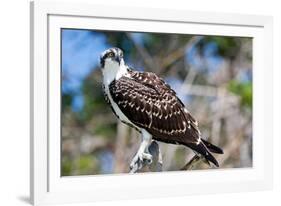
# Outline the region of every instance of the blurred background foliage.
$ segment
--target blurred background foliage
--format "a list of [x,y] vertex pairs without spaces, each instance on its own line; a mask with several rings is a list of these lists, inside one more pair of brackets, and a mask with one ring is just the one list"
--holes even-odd
[[[216,156],[222,168],[239,168],[252,166],[252,39],[243,37],[209,36],[200,36],[177,34],[140,33],[80,30],[62,29],[62,36],[62,165],[61,172],[63,176],[76,175],[111,174],[128,172],[130,162],[138,148],[140,141],[139,133],[119,122],[105,102],[102,91],[102,77],[99,65],[99,57],[101,52],[110,47],[120,47],[124,52],[125,62],[137,70],[154,72],[168,82],[198,121],[203,137],[208,139],[213,143],[223,148],[225,154]],[[192,151],[186,147],[159,143],[163,157],[163,171],[176,171],[185,165],[193,155]],[[209,167],[203,163],[196,165],[195,169],[205,169]]]

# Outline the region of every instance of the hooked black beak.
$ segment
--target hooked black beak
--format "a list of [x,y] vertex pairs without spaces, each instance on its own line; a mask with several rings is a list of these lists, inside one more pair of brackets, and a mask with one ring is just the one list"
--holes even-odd
[[115,59],[119,64],[120,66],[121,59],[119,55],[118,54],[115,58]]

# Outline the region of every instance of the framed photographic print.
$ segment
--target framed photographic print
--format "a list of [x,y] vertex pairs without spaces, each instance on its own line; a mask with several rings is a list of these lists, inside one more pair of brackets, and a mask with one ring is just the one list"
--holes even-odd
[[31,196],[33,204],[63,203],[198,194],[272,189],[272,114],[272,79],[273,75],[272,60],[272,18],[263,16],[223,14],[215,13],[131,8],[121,13],[125,8],[86,4],[39,2],[35,1],[31,3],[31,148]]

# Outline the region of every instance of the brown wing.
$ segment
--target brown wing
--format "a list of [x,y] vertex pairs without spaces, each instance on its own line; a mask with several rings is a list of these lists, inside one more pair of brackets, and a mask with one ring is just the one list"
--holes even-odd
[[139,127],[147,130],[157,140],[169,143],[180,144],[197,143],[200,137],[200,133],[198,129],[197,123],[195,120],[185,108],[183,103],[178,99],[175,92],[163,80],[152,73],[130,71],[130,77],[123,77],[110,83],[110,92],[113,99],[128,118],[132,122]]

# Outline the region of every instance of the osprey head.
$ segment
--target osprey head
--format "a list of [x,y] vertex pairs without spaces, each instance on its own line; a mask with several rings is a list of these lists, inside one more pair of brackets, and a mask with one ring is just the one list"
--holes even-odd
[[103,52],[102,53],[100,57],[100,63],[102,68],[104,68],[105,64],[110,63],[118,63],[120,65],[121,62],[123,62],[123,51],[120,49],[116,47],[114,47],[109,49],[108,49]]

